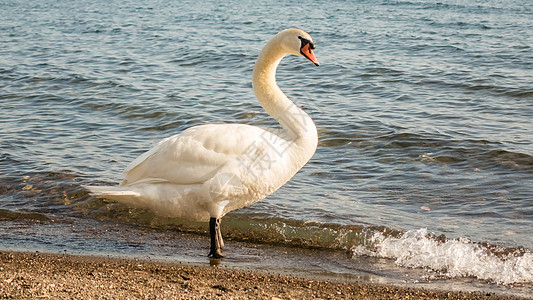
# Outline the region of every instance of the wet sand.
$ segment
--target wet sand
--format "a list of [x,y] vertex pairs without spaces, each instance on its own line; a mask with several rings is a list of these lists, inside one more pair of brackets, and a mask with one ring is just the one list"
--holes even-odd
[[356,282],[318,280],[311,278],[239,270],[216,266],[205,266],[165,263],[132,259],[16,252],[0,252],[0,299],[33,299],[40,298],[63,299],[233,299],[420,299],[518,299],[520,298],[475,292],[457,292],[435,291],[405,287]]

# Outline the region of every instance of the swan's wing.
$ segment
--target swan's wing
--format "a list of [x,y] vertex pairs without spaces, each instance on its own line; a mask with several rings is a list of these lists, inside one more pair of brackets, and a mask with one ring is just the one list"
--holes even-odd
[[136,167],[144,161],[155,153],[157,152],[161,145],[166,143],[169,139],[173,138],[174,137],[170,137],[162,140],[148,151],[143,153],[131,162],[130,163],[123,172],[126,174],[127,173],[131,170]]
[[145,179],[165,181],[176,184],[191,184],[202,183],[213,177],[218,171],[229,163],[234,163],[241,156],[251,154],[250,148],[265,149],[261,144],[276,136],[273,132],[264,130],[260,128],[241,124],[209,124],[190,128],[179,134],[163,140],[151,149],[134,160],[125,170],[125,179],[121,185],[131,184]]

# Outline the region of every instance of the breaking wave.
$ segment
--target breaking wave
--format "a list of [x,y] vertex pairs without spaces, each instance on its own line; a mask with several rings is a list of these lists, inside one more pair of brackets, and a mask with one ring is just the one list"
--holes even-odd
[[533,282],[533,253],[524,249],[507,249],[485,245],[473,242],[466,238],[443,240],[434,237],[423,227],[422,229],[407,231],[399,237],[387,236],[377,231],[370,239],[370,245],[358,245],[351,248],[354,256],[368,256],[393,259],[397,265],[409,268],[423,268],[435,271],[441,275],[452,278],[461,277],[471,277],[499,284],[508,285]]

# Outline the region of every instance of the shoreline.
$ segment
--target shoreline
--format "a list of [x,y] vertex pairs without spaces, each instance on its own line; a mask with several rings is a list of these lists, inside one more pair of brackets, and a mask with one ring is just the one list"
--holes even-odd
[[231,298],[236,299],[417,299],[526,299],[519,297],[478,292],[440,291],[419,288],[350,281],[336,279],[330,280],[318,279],[300,275],[296,276],[250,270],[244,270],[225,267],[182,263],[157,262],[148,260],[62,254],[51,254],[35,252],[20,252],[0,251],[0,298],[5,299],[45,298],[64,299],[98,298],[193,299]]

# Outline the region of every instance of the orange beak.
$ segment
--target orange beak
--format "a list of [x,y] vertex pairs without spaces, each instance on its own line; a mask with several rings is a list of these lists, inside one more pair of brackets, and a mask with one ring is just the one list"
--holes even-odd
[[310,60],[312,62],[317,66],[319,66],[320,65],[314,54],[312,49],[310,48],[310,44],[305,44],[300,50],[303,56]]

